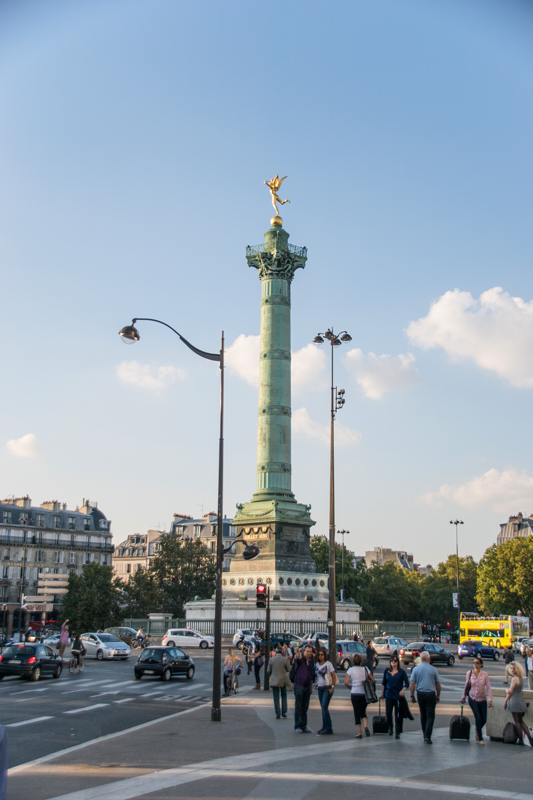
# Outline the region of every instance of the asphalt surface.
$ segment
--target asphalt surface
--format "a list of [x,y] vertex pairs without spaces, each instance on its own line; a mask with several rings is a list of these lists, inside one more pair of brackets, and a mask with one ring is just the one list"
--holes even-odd
[[65,660],[61,679],[42,678],[36,683],[16,677],[5,677],[0,684],[0,723],[6,728],[10,750],[10,767],[103,735],[119,731],[210,701],[212,692],[213,651],[195,650],[189,652],[195,663],[195,675],[192,681],[180,676],[164,683],[159,678],[143,677],[141,681],[134,678],[134,665],[139,655],[133,655],[126,661],[99,661],[85,657],[85,670],[81,673],[70,674]]

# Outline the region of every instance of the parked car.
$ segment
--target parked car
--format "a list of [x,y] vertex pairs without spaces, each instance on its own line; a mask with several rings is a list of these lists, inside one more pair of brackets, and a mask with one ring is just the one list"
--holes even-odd
[[477,641],[467,641],[458,645],[457,651],[457,655],[460,660],[465,657],[472,657],[480,655],[483,658],[491,658],[496,661],[500,659],[500,652],[498,648],[487,645],[483,645],[481,641]]
[[162,640],[162,645],[171,647],[176,646],[190,648],[195,647],[199,647],[203,649],[214,647],[214,637],[202,634],[195,630],[187,628],[174,628],[168,630]]
[[329,634],[326,630],[326,632],[314,632],[310,634],[305,634],[302,638],[302,643],[310,641],[315,648],[318,642],[329,642]]
[[374,649],[378,655],[384,656],[399,655],[400,649],[407,647],[407,642],[401,638],[384,636],[380,637],[373,638],[373,645]]
[[530,637],[519,636],[513,641],[512,646],[511,648],[513,652],[517,654],[521,654],[521,643],[525,640],[529,638]]
[[170,647],[159,646],[155,647],[150,647],[143,650],[134,668],[135,678],[139,680],[145,675],[157,676],[164,681],[168,681],[174,676],[180,675],[184,676],[189,680],[193,678],[195,673],[195,667],[193,659],[178,647]]
[[114,627],[106,628],[104,632],[114,635],[127,644],[131,647],[132,643],[132,640],[136,640],[137,631],[130,627],[119,626],[121,627]]
[[0,657],[0,681],[7,675],[15,675],[36,681],[42,676],[60,678],[62,671],[62,661],[59,654],[44,644],[19,643],[7,647]]
[[401,660],[404,664],[408,664],[414,661],[423,652],[428,652],[430,656],[430,663],[435,663],[446,664],[449,666],[453,666],[455,659],[454,655],[447,651],[439,645],[422,641],[410,644],[405,647],[400,649],[399,655]]
[[523,638],[521,642],[520,643],[520,653],[524,658],[526,653],[526,649],[529,647],[533,649],[533,638]]
[[53,649],[55,649],[60,640],[60,633],[56,633],[52,635],[45,638],[43,643]]
[[235,647],[241,650],[244,639],[252,637],[257,634],[257,629],[239,629],[235,632],[232,644],[234,648]]
[[[352,640],[337,640],[337,667],[343,670],[346,670],[353,666],[353,657],[357,654],[361,655],[363,659],[363,665],[366,665],[366,646],[361,642],[356,642]],[[374,656],[374,660],[373,669],[379,664],[378,656]]]
[[100,633],[89,632],[81,635],[81,639],[87,651],[86,657],[95,657],[99,660],[119,658],[125,661],[131,654],[130,647],[117,637],[112,634],[104,632]]

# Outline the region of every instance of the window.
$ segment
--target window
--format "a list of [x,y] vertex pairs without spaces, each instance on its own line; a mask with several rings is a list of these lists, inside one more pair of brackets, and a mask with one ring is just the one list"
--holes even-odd
[[9,577],[9,573],[8,572],[9,568],[8,566],[4,566],[2,569],[2,576],[3,578],[7,578]]
[[75,517],[69,516],[68,519],[68,529],[73,530],[75,530],[76,527],[75,522]]
[[53,562],[55,563],[59,563],[59,559],[60,555],[59,551],[55,551],[53,555]]
[[39,527],[44,527],[45,522],[44,521],[44,514],[40,513],[36,513],[36,525]]
[[127,573],[131,573],[131,564],[128,563],[126,566],[126,571]]
[[13,577],[13,568],[14,567],[10,566],[8,568],[8,573],[7,577],[10,579],[14,578]]
[[106,520],[100,520],[99,525],[100,529],[107,530],[108,526],[108,524]]
[[84,518],[84,529],[85,531],[89,531],[91,529],[90,522],[90,518]]
[[39,570],[38,568],[34,568],[33,571],[33,577],[34,581],[36,581],[38,580]]
[[199,537],[201,534],[201,525],[194,525],[194,535],[195,537]]
[[36,553],[36,561],[40,563],[42,563],[46,562],[46,552],[42,550],[38,550]]
[[69,563],[72,564],[76,564],[77,562],[76,553],[74,552],[70,552],[69,557]]
[[53,518],[53,527],[55,528],[59,528],[60,526],[60,519],[59,515],[54,515]]
[[211,551],[212,553],[216,553],[216,541],[212,541],[211,544]]
[[29,521],[29,516],[27,512],[21,512],[19,515],[19,524],[23,525],[28,523]]
[[30,578],[30,568],[28,567],[26,567],[24,571],[24,575],[25,579],[29,580]]
[[90,563],[92,559],[92,554],[88,553],[85,553],[84,556],[84,563],[85,565]]
[[9,524],[11,524],[12,520],[12,515],[11,511],[4,511],[3,515],[3,519],[4,523]]

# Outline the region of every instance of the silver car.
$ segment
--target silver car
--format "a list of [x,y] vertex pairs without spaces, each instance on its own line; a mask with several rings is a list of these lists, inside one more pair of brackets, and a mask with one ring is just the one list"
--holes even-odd
[[118,659],[127,660],[131,653],[130,647],[119,638],[109,633],[90,633],[81,634],[81,639],[87,652],[86,657],[94,657],[99,660],[110,659]]
[[399,637],[380,636],[374,638],[372,644],[377,655],[386,656],[399,655],[400,649],[407,647],[407,642]]

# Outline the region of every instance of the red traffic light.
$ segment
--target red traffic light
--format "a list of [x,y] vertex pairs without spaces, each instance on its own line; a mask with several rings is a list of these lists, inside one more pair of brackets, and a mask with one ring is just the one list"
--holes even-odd
[[256,608],[266,608],[267,592],[267,588],[265,584],[257,584],[256,589]]
[[262,593],[266,592],[266,585],[262,584],[258,584],[257,587],[257,591],[258,593]]

